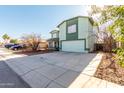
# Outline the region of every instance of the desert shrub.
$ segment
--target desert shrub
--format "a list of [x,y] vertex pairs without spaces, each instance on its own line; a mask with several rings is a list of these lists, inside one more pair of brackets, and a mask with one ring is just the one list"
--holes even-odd
[[10,42],[11,43],[17,44],[18,42],[18,40],[16,39],[11,39]]
[[118,48],[114,50],[113,51],[118,55],[116,55],[114,59],[115,59],[117,64],[118,64],[122,67],[124,68],[124,49],[122,48]]
[[23,35],[22,37],[22,41],[27,47],[32,49],[32,51],[37,51],[40,43],[42,40],[41,35],[37,34],[32,33],[34,34]]

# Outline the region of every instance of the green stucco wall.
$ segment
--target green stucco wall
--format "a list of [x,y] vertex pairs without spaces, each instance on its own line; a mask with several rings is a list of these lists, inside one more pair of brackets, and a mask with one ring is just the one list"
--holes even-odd
[[[77,40],[78,38],[78,18],[77,18],[70,20],[66,21],[66,40]],[[72,25],[76,25],[76,32],[74,33],[68,33],[68,27]]]

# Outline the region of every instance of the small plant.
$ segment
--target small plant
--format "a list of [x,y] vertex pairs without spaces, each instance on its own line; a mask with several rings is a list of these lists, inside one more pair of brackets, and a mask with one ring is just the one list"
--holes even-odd
[[116,54],[115,58],[117,60],[117,64],[118,64],[122,67],[124,68],[124,49],[122,48],[118,48],[112,51],[116,52],[117,56]]

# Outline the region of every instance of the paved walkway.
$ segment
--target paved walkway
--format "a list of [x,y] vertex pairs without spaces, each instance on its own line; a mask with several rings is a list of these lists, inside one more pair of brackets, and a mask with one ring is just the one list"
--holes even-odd
[[5,58],[6,63],[25,81],[32,87],[37,88],[78,88],[97,88],[116,87],[120,87],[119,85],[103,80],[93,77],[93,76],[102,57],[102,54],[88,53],[90,54],[76,53],[59,52],[55,52],[53,53],[49,53],[31,56],[18,56],[16,55],[14,59],[14,57],[10,59],[9,58]]
[[97,54],[97,55],[85,68],[80,76],[76,79],[74,83],[69,86],[72,88],[80,87],[85,88],[121,88],[123,87],[117,84],[106,81],[105,80],[99,79],[95,77],[94,76],[95,73],[100,62],[101,57],[102,59],[102,54],[98,53],[100,54]]

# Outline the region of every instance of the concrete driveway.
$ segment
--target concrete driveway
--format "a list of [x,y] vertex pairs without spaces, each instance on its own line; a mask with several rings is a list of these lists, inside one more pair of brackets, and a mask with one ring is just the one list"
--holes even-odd
[[[65,88],[70,87],[72,83],[76,80],[78,76],[85,78],[87,80],[90,78],[84,74],[83,73],[84,68],[92,61],[97,54],[93,53],[84,54],[82,53],[77,53],[59,52],[55,52],[53,53],[49,53],[37,55],[31,56],[22,57],[18,58],[13,58],[6,60],[6,62],[18,75],[32,87],[38,88],[38,87],[42,88],[46,87],[51,88],[49,87],[55,88],[59,87],[61,88]],[[85,81],[84,79],[83,83]],[[78,82],[80,82],[79,80]]]

